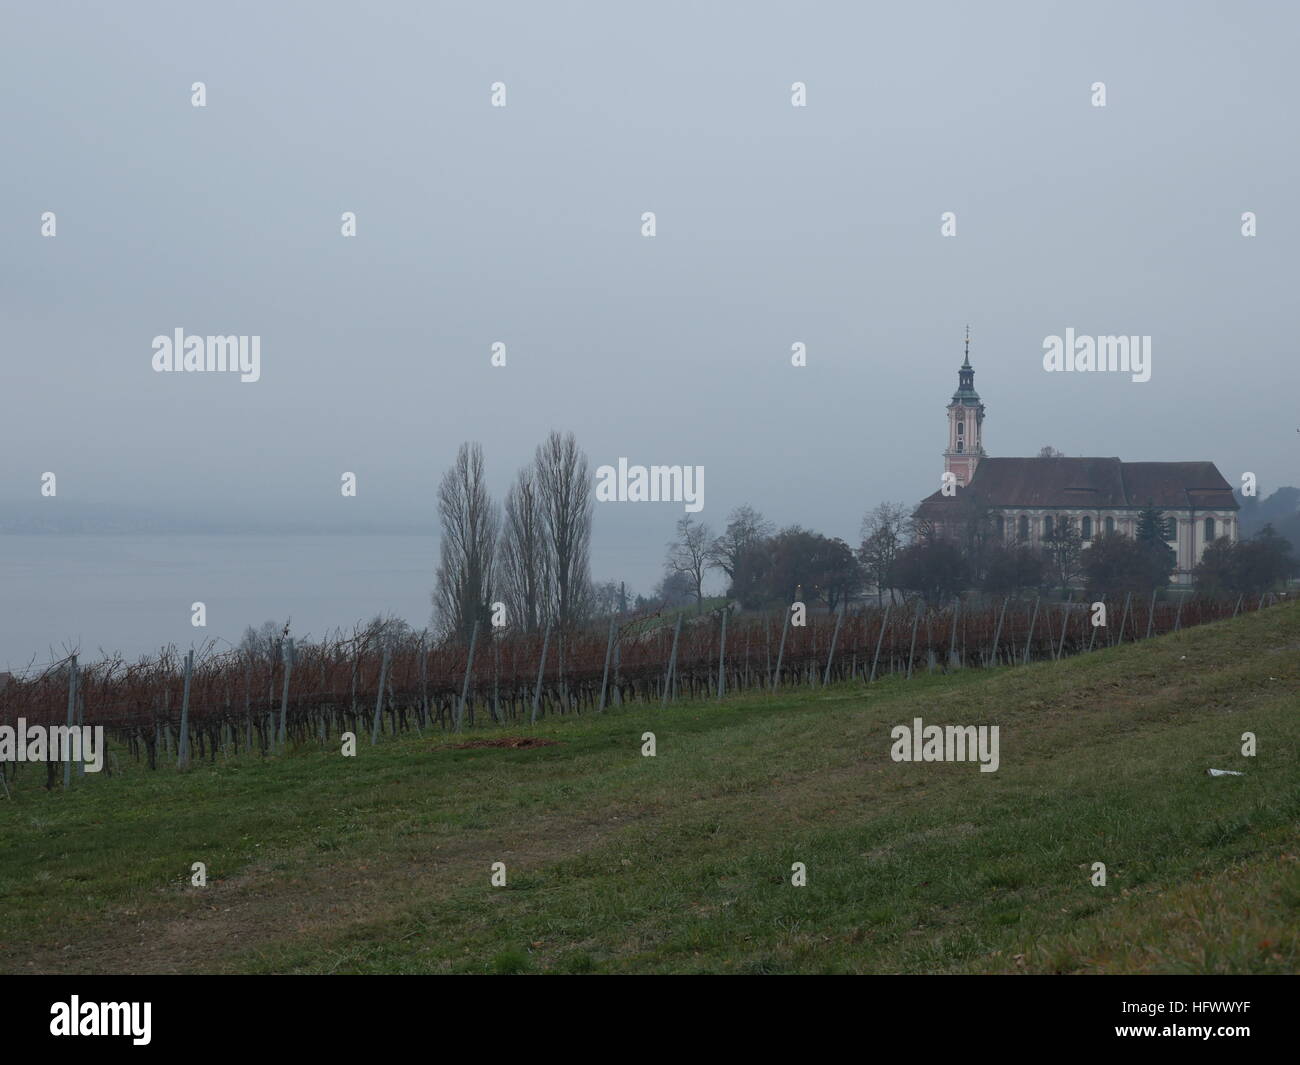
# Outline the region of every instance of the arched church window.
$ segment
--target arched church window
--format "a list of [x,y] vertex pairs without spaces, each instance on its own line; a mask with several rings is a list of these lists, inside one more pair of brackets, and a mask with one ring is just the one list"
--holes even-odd
[[1018,537],[1023,540],[1029,538],[1029,519],[1027,515],[1020,515],[1018,523]]
[[1092,540],[1092,520],[1091,516],[1084,516],[1082,519],[1082,539],[1087,540]]
[[1207,543],[1215,540],[1215,519],[1212,517],[1206,517],[1204,523],[1204,529],[1205,539]]
[[1104,521],[1104,529],[1107,534],[1111,534],[1115,532],[1115,523],[1114,518],[1107,516]]
[[1053,535],[1054,527],[1053,517],[1049,515],[1043,519],[1043,533],[1044,537],[1050,537]]
[[999,540],[1005,539],[1005,518],[1000,514],[995,517],[995,524],[996,534]]

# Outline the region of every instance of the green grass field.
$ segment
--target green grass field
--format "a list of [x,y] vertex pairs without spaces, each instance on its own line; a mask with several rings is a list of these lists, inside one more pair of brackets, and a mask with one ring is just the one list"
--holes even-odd
[[[558,741],[532,749],[450,749],[447,735],[359,744],[355,759],[307,748],[279,758],[205,764],[186,775],[131,767],[47,794],[30,766],[0,809],[0,970],[8,972],[1120,972],[1296,972],[1300,958],[1300,603],[1058,663],[732,698],[720,703],[641,706],[506,731]],[[928,723],[1001,726],[1001,769],[981,774],[977,765],[891,762],[889,729],[919,716]],[[208,887],[190,886],[191,863],[207,863]],[[1091,864],[1106,862],[1108,886],[1090,885]],[[491,863],[506,863],[507,886],[490,885]],[[807,887],[791,886],[791,863],[807,865]],[[657,734],[657,757],[641,756],[644,731]],[[1258,756],[1240,754],[1245,731],[1258,736]],[[1244,771],[1244,777],[1209,778],[1208,767]]]

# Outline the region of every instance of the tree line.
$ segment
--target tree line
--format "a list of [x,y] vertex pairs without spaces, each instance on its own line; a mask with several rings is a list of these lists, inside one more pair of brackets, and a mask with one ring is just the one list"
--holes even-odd
[[[939,604],[972,589],[992,595],[1049,594],[1082,587],[1090,594],[1126,592],[1149,594],[1168,585],[1176,563],[1169,518],[1152,504],[1138,511],[1135,536],[1101,531],[1086,547],[1077,521],[1055,515],[1036,544],[1007,534],[995,510],[969,493],[954,505],[942,528],[902,503],[881,503],[863,517],[858,546],[796,524],[779,529],[748,503],[732,510],[721,533],[689,514],[680,519],[666,552],[663,578],[649,599],[637,595],[631,605],[637,609],[704,605],[706,580],[716,571],[726,580],[726,596],[753,610],[784,607],[798,598],[833,611],[870,588],[879,602],[911,594]],[[502,626],[527,633],[571,631],[597,617],[625,613],[630,605],[625,589],[615,582],[593,583],[590,570],[593,499],[590,463],[572,433],[552,431],[516,475],[500,505],[486,487],[482,445],[464,442],[440,483],[437,500],[442,537],[433,595],[435,628],[442,637],[460,641]],[[1192,576],[1196,590],[1208,594],[1250,594],[1281,588],[1297,569],[1291,543],[1267,525],[1239,543],[1222,538],[1210,544]]]
[[[1085,545],[1078,522],[1067,516],[1054,516],[1037,545],[1017,539],[1008,540],[994,510],[971,495],[954,505],[954,516],[941,527],[902,503],[881,503],[863,518],[857,550],[842,541],[796,525],[779,530],[748,504],[733,511],[722,535],[688,516],[678,521],[676,538],[669,544],[659,595],[669,604],[703,603],[703,583],[710,570],[720,571],[727,579],[727,594],[748,608],[765,609],[801,598],[832,610],[869,587],[879,602],[913,594],[938,604],[971,590],[996,595],[1069,593],[1080,586],[1090,594],[1134,592],[1147,595],[1169,585],[1176,562],[1170,518],[1152,504],[1139,510],[1133,537],[1117,531],[1098,533]],[[1267,525],[1239,543],[1224,537],[1210,544],[1192,576],[1196,591],[1206,594],[1255,594],[1281,588],[1297,570],[1291,543]]]
[[657,593],[670,606],[694,600],[698,607],[703,602],[703,581],[710,570],[718,570],[727,578],[727,597],[738,599],[748,609],[783,607],[799,597],[822,602],[832,610],[863,588],[864,576],[851,547],[843,541],[794,524],[778,531],[762,514],[747,504],[732,510],[723,533],[716,535],[708,523],[698,522],[688,515],[678,521],[676,538],[669,543],[665,563],[665,577]]
[[[1121,592],[1148,594],[1169,586],[1177,561],[1172,520],[1151,503],[1138,510],[1133,537],[1114,530],[1093,535],[1086,547],[1078,522],[1066,515],[1052,516],[1037,546],[1018,538],[1008,542],[993,510],[972,495],[956,503],[956,519],[940,530],[934,523],[897,505],[884,504],[867,516],[861,556],[880,589],[913,591],[934,602],[944,601],[969,588],[996,595],[1013,595],[1027,592],[1067,594],[1080,586],[1090,595]],[[1192,574],[1194,589],[1203,594],[1255,594],[1281,588],[1297,570],[1291,543],[1266,525],[1251,538],[1235,542],[1224,536],[1210,544]]]

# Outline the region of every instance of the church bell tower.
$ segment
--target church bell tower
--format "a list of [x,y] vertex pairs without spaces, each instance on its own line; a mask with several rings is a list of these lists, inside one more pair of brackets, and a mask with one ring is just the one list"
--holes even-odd
[[969,484],[980,458],[985,455],[982,443],[982,426],[985,408],[974,388],[974,372],[969,359],[970,332],[967,326],[965,340],[965,359],[959,370],[959,386],[947,408],[949,441],[944,453],[945,471],[955,474],[957,485],[963,487]]

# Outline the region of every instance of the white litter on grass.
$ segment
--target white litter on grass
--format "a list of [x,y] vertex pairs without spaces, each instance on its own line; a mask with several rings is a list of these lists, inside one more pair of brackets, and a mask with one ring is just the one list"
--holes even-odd
[[1210,768],[1205,772],[1212,777],[1227,776],[1241,776],[1245,773],[1234,771],[1230,771]]

